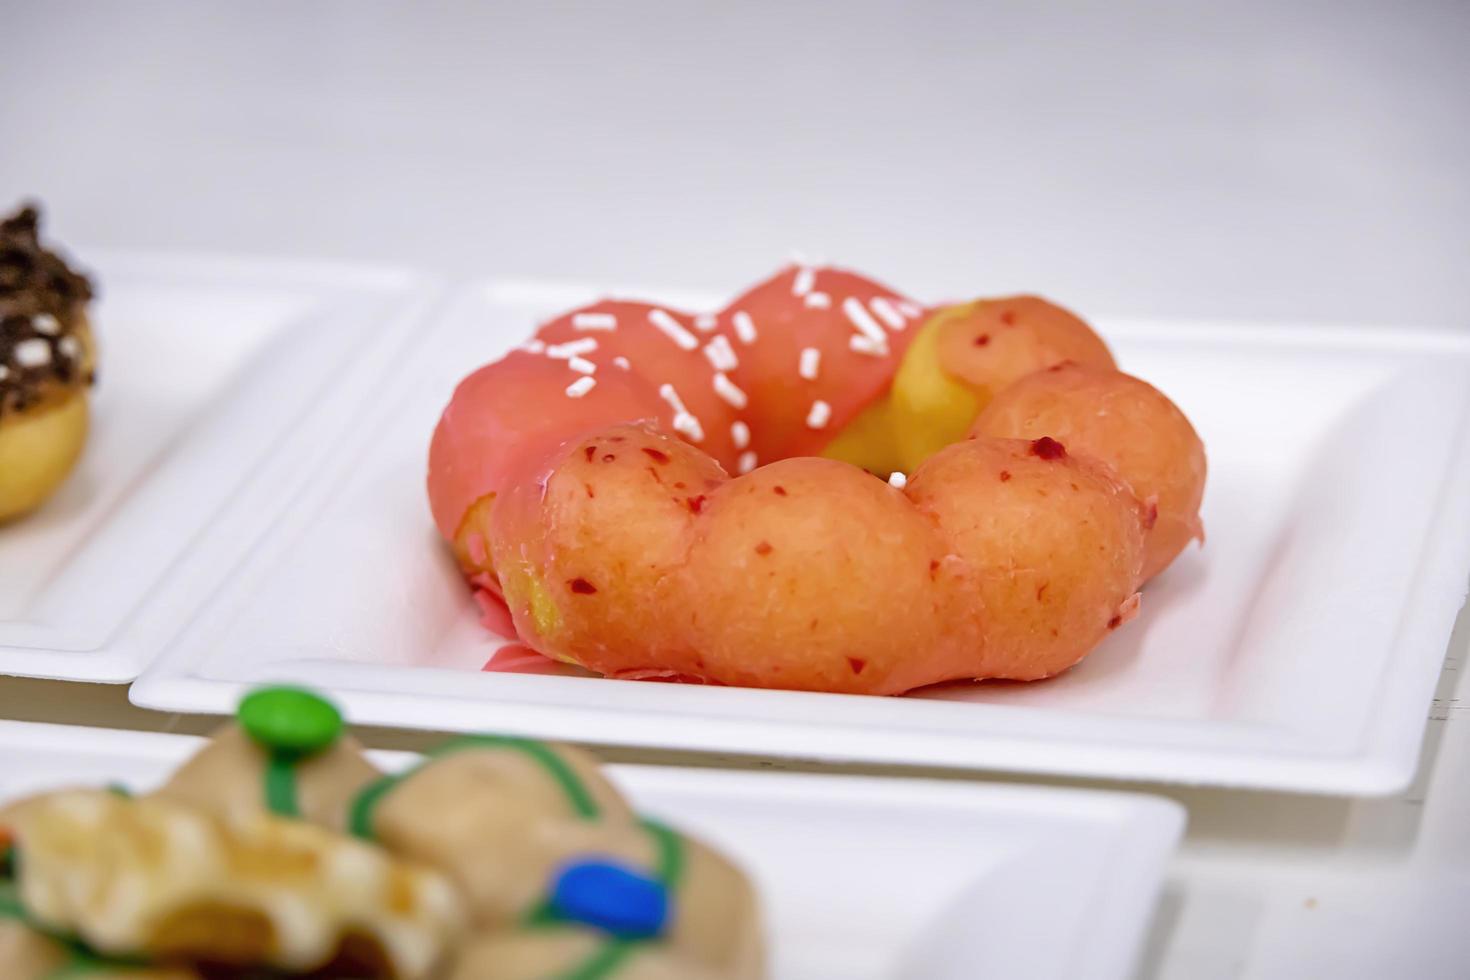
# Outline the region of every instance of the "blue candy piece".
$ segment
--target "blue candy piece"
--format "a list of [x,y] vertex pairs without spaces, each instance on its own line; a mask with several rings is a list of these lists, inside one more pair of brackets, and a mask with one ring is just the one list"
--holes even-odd
[[622,939],[647,939],[661,935],[669,917],[669,899],[665,885],[639,871],[606,859],[580,859],[567,863],[560,868],[553,882],[550,904],[551,913],[560,920],[583,923]]

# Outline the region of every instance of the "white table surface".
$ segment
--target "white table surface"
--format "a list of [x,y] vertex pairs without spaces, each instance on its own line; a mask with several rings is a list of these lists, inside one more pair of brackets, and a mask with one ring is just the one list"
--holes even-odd
[[[167,3],[0,0],[0,206],[27,194],[47,202],[56,234],[74,245],[355,259],[407,264],[457,275],[552,275],[732,290],[766,273],[792,249],[866,269],[926,298],[1035,288],[1089,313],[1470,327],[1470,2],[1321,2],[1003,4],[950,2],[513,4],[337,2]],[[1187,805],[1192,827],[1171,876],[1139,975],[1143,980],[1464,977],[1470,965],[1470,690],[1456,666],[1470,662],[1470,617],[1462,615],[1431,718],[1420,779],[1401,797],[1366,802],[1184,788],[1164,791]],[[0,681],[0,717],[198,732],[205,723],[131,709],[120,688]],[[747,766],[752,762],[611,752],[615,758]],[[375,744],[412,744],[414,738],[379,731]]]

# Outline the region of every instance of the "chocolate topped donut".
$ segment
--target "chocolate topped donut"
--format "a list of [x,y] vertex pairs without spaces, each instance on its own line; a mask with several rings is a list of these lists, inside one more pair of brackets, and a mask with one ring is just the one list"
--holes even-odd
[[90,334],[84,307],[94,294],[89,279],[69,266],[60,255],[42,246],[39,239],[40,214],[36,207],[28,205],[0,223],[0,415],[24,411],[42,402],[49,393],[94,382]]

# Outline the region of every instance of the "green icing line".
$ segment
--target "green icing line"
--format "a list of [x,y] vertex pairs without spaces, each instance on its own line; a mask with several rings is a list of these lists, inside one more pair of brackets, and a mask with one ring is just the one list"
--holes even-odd
[[131,957],[104,957],[94,952],[76,939],[50,934],[52,938],[67,948],[70,959],[44,978],[44,980],[61,980],[65,978],[87,975],[104,971],[115,972],[119,969],[132,970],[140,970],[154,965],[143,959]]
[[522,753],[542,767],[558,784],[576,813],[582,819],[593,820],[601,815],[601,810],[591,793],[572,768],[546,744],[534,740],[504,736],[469,736],[451,742],[432,753],[435,757],[474,748],[506,748]]
[[264,791],[266,807],[274,814],[285,817],[296,818],[301,816],[298,798],[295,769],[296,757],[278,752],[271,752],[264,770]]
[[602,980],[613,975],[633,952],[637,944],[633,942],[621,940],[610,940],[579,964],[554,980]]
[[112,970],[119,966],[131,966],[137,964],[127,964],[115,963],[99,958],[85,950],[74,946],[70,951],[72,959],[45,976],[44,980],[62,980],[68,978],[88,975],[106,970]]
[[406,776],[384,776],[365,787],[352,802],[348,817],[348,832],[354,836],[370,841],[374,840],[373,817],[378,802]]
[[527,739],[505,736],[480,735],[458,738],[432,751],[429,759],[401,774],[383,777],[368,786],[354,800],[349,817],[349,831],[356,836],[370,840],[374,838],[373,815],[376,807],[387,794],[401,782],[411,777],[432,761],[457,752],[480,748],[502,748],[521,753],[539,765],[561,788],[569,803],[580,818],[590,820],[601,816],[601,810],[591,793],[569,765],[544,743]]
[[26,912],[19,899],[17,885],[11,880],[0,880],[0,918],[25,921],[26,917]]
[[682,838],[669,827],[657,821],[646,818],[641,821],[641,825],[653,840],[657,854],[657,866],[656,875],[670,893],[670,898],[681,882],[686,862],[686,854]]
[[538,929],[559,924],[563,921],[556,915],[549,897],[543,898],[525,914],[521,921],[522,925],[527,928]]

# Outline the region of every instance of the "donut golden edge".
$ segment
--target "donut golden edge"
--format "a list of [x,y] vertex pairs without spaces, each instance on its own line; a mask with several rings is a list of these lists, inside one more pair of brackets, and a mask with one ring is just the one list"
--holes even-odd
[[37,509],[51,497],[73,471],[83,451],[90,427],[90,414],[87,396],[81,389],[61,393],[43,404],[12,415],[0,416],[0,524],[17,519]]

